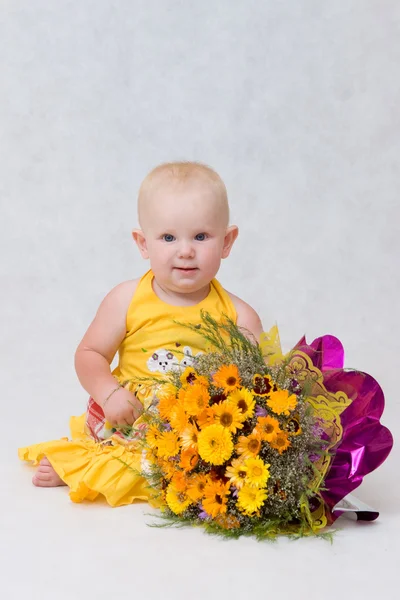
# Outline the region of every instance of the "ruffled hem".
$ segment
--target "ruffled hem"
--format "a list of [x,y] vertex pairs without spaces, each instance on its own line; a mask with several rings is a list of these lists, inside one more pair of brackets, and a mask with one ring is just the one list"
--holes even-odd
[[56,472],[62,480],[70,489],[69,495],[72,501],[78,503],[85,500],[94,501],[100,494],[104,497],[110,506],[115,507],[130,504],[136,501],[149,501],[155,505],[154,495],[141,475],[141,450],[137,444],[123,445],[116,440],[112,440],[112,445],[96,442],[84,433],[85,414],[79,417],[72,417],[70,422],[71,434],[71,441],[67,438],[41,443],[18,449],[19,458],[37,465],[43,457],[47,458]]

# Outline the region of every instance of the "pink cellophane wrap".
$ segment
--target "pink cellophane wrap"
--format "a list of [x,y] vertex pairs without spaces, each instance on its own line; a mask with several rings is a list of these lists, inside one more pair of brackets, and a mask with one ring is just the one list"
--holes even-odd
[[384,394],[378,382],[371,376],[362,372],[343,369],[344,359],[344,350],[340,341],[333,336],[327,335],[314,340],[309,346],[303,336],[296,348],[309,356],[313,363],[323,374],[325,387],[330,392],[344,391],[352,402],[341,414],[341,422],[343,429],[342,438],[335,449],[335,454],[325,480],[325,490],[321,494],[329,512],[328,518],[331,523],[341,514],[332,512],[333,507],[341,500],[361,484],[363,477],[381,465],[387,457],[393,445],[392,433],[379,422],[384,408]]

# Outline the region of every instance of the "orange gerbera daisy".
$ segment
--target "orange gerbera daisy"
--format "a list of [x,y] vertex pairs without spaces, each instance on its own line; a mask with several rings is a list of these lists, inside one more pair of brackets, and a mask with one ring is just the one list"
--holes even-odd
[[259,417],[254,431],[260,434],[262,440],[269,442],[273,441],[276,437],[277,433],[281,431],[279,421],[269,415],[265,417]]
[[294,410],[297,404],[297,398],[295,394],[289,394],[288,390],[283,390],[279,389],[276,391],[272,391],[269,397],[266,402],[270,409],[276,414],[281,415],[279,414],[289,415],[290,411]]
[[204,498],[202,505],[205,511],[214,518],[219,514],[223,514],[226,513],[227,507],[227,498],[230,493],[229,489],[230,485],[229,483],[224,483],[220,481],[213,482],[209,482],[204,489]]
[[162,419],[168,420],[174,407],[177,405],[178,401],[176,395],[164,395],[159,399],[158,406],[158,410],[160,415]]
[[239,387],[241,383],[241,381],[238,369],[236,365],[223,365],[218,370],[213,376],[212,378],[216,386],[223,389],[227,394]]
[[227,467],[225,475],[230,480],[230,484],[234,486],[239,489],[243,487],[247,473],[247,469],[244,465],[242,459],[233,459],[231,465]]
[[188,481],[184,472],[180,471],[175,468],[175,471],[172,477],[171,482],[175,488],[179,491],[186,491]]
[[186,389],[185,394],[184,401],[184,405],[186,412],[190,415],[194,416],[198,415],[205,409],[209,406],[210,395],[207,389],[203,385],[196,383],[194,383]]
[[189,471],[193,469],[197,465],[199,458],[197,451],[192,448],[185,449],[181,453],[181,459],[179,464],[185,471]]
[[207,426],[215,423],[215,415],[214,411],[212,407],[208,407],[199,414],[196,419],[198,426],[202,429]]
[[241,455],[244,458],[257,456],[261,448],[261,436],[259,432],[253,431],[253,433],[247,436],[240,436],[238,442],[235,447],[237,453]]
[[280,431],[282,432],[279,432],[274,440],[270,442],[270,446],[275,449],[278,450],[279,454],[282,454],[291,444],[290,440],[288,439],[288,435],[284,432]]
[[196,474],[191,477],[188,480],[187,494],[193,501],[197,501],[204,497],[204,491],[205,487],[208,482],[208,477],[204,474]]
[[179,432],[183,430],[187,427],[189,422],[188,420],[188,416],[181,402],[178,402],[171,411],[169,418],[169,421],[172,427],[175,431]]

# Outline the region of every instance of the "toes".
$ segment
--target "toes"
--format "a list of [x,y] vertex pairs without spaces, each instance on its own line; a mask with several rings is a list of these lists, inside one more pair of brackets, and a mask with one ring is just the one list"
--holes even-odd
[[39,464],[42,466],[51,466],[51,464],[46,457],[43,457],[40,462]]

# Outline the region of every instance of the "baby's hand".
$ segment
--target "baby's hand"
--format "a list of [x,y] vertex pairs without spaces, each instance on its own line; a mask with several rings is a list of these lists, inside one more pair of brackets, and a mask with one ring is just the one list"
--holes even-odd
[[121,426],[132,425],[139,417],[143,411],[143,406],[133,393],[122,387],[112,395],[103,409],[107,421],[114,427]]

